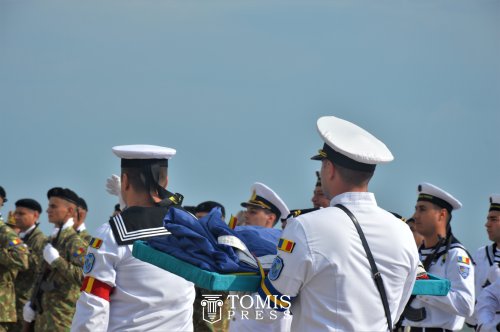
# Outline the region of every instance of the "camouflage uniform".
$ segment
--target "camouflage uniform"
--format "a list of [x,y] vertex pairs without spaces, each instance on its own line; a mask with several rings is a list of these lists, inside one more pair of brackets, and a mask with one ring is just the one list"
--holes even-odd
[[37,227],[32,231],[23,237],[23,241],[28,247],[30,253],[29,256],[29,266],[28,270],[19,272],[15,281],[16,303],[18,321],[15,328],[11,331],[21,331],[23,324],[23,308],[26,302],[30,300],[32,288],[35,282],[37,270],[39,271],[43,262],[43,249],[47,241],[47,238],[41,230]]
[[[44,280],[41,287],[43,291],[41,302],[43,312],[41,314],[37,313],[35,324],[35,331],[66,331],[70,329],[72,320],[76,307],[76,302],[80,294],[80,289],[83,278],[83,263],[87,244],[81,239],[71,226],[62,230],[57,243],[52,245],[58,250],[60,256],[50,266],[50,271],[48,275]],[[48,241],[53,241],[51,236]],[[43,268],[47,264],[41,264]]]
[[77,231],[78,235],[85,241],[87,245],[89,244],[92,238],[92,237],[89,232],[85,229],[81,231]]
[[19,270],[24,270],[28,268],[28,251],[26,246],[14,231],[2,221],[0,221],[0,331],[7,330],[8,326],[13,324],[4,324],[7,323],[15,323],[17,320],[16,314],[14,281]]

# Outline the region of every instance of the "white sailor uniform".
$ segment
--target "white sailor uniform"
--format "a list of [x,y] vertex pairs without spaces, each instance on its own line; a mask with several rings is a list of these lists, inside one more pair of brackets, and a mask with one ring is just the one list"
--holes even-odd
[[[155,226],[132,230],[129,224],[123,222],[122,215],[118,215],[108,223],[101,226],[89,245],[84,268],[85,278],[72,325],[72,331],[193,331],[192,317],[195,294],[194,285],[184,279],[143,261],[139,260],[132,256],[132,244],[134,240],[151,236],[168,234],[167,230],[159,223]],[[135,208],[126,209],[123,214],[130,210],[151,208]]]
[[476,310],[479,328],[479,332],[490,332],[499,331],[500,327],[500,278],[496,278],[498,279],[489,286],[485,287],[481,294],[477,300],[477,310]]
[[[436,256],[428,269],[428,272],[439,277],[450,280],[451,286],[449,293],[445,296],[417,296],[411,304],[412,308],[425,308],[426,314],[426,318],[420,321],[411,321],[406,318],[403,322],[403,326],[424,327],[437,327],[452,330],[458,330],[462,329],[465,319],[472,314],[474,306],[474,267],[465,248],[457,241],[453,241],[447,253],[445,253],[446,249],[446,244],[440,247]],[[432,253],[434,249],[430,249],[420,248],[421,261],[425,261],[426,257]]]
[[[488,276],[492,267],[496,263],[498,267],[500,263],[500,250],[497,249],[495,242],[493,244],[481,247],[477,251],[474,256],[475,268],[475,294],[476,300],[481,295],[482,290],[493,282],[492,280],[488,280]],[[476,313],[471,317],[467,318],[466,322],[472,325],[476,325],[477,323]]]
[[261,295],[275,295],[286,308],[287,301],[291,301],[290,310],[293,314],[292,331],[380,331],[387,330],[387,322],[380,296],[372,277],[370,266],[359,236],[350,218],[341,210],[332,206],[339,203],[349,208],[358,220],[366,237],[385,285],[392,321],[396,322],[403,310],[415,283],[417,266],[419,261],[418,252],[411,231],[405,224],[388,212],[378,207],[373,193],[347,192],[334,197],[331,202],[331,207],[322,209],[291,219],[284,231],[280,241],[278,255],[268,275],[263,282],[259,291]]

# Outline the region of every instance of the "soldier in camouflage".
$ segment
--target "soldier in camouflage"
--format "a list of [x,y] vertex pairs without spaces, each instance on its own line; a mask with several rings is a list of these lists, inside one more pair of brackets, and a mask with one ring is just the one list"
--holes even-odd
[[40,300],[41,308],[33,308],[30,301],[23,307],[23,316],[26,323],[35,320],[35,331],[68,331],[75,311],[76,302],[79,296],[83,272],[82,268],[84,259],[86,243],[81,239],[73,228],[73,219],[75,215],[79,197],[69,189],[56,187],[48,191],[49,205],[47,212],[49,221],[55,225],[55,230],[43,250],[43,258],[44,262],[41,273],[45,270],[44,266],[49,265],[49,271],[41,286],[42,291]]
[[[14,281],[19,270],[24,270],[28,268],[28,251],[26,246],[14,231],[2,221],[0,219],[0,332],[7,331],[15,324],[17,320]],[[3,203],[3,198],[1,198]]]
[[40,269],[43,258],[43,248],[47,241],[47,238],[39,228],[38,220],[42,210],[41,205],[35,200],[27,198],[18,200],[15,204],[16,208],[13,215],[15,224],[20,230],[19,236],[27,246],[29,251],[28,264],[29,266],[27,270],[19,272],[15,281],[16,303],[18,322],[12,331],[21,331],[23,326],[22,314],[24,305],[29,301],[31,295],[32,287],[35,282],[36,274]]
[[74,219],[74,223],[73,227],[78,234],[87,244],[87,245],[91,242],[92,237],[88,231],[87,230],[85,224],[85,220],[87,215],[88,209],[86,202],[83,198],[79,197],[76,216]]

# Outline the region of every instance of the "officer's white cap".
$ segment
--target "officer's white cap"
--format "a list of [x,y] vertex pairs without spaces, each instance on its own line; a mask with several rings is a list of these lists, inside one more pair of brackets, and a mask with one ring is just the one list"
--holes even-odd
[[153,145],[123,145],[121,146],[116,146],[112,148],[113,153],[117,156],[122,159],[170,159],[176,154],[176,150],[171,148]]
[[417,188],[418,197],[417,201],[428,201],[448,210],[450,212],[453,210],[457,210],[462,207],[462,203],[457,199],[447,192],[440,188],[436,186],[429,183],[420,183]]
[[253,184],[251,188],[252,194],[248,202],[241,203],[242,207],[252,206],[266,209],[271,211],[277,215],[277,221],[280,219],[284,219],[288,216],[290,212],[287,206],[279,196],[270,188],[264,184],[258,182]]
[[490,207],[489,211],[500,211],[500,194],[492,194],[490,197]]
[[367,131],[352,123],[342,119],[332,116],[325,116],[318,119],[317,125],[318,132],[325,143],[322,150],[319,150],[319,154],[311,158],[315,160],[329,159],[344,167],[357,170],[366,171],[370,171],[374,170],[376,165],[391,162],[394,158],[392,154],[385,144]]

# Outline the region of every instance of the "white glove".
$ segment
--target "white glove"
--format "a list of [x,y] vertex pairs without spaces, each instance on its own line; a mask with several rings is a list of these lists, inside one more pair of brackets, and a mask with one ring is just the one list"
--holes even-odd
[[43,255],[44,259],[48,262],[49,265],[58,258],[60,257],[59,253],[50,243],[46,245],[43,251]]
[[24,321],[31,323],[35,318],[36,314],[34,310],[31,307],[31,302],[29,301],[24,305],[23,310],[23,317]]
[[110,194],[116,196],[118,196],[119,199],[120,209],[123,210],[125,209],[126,205],[121,195],[121,180],[119,176],[114,174],[109,178],[107,179],[106,184],[106,191]]

